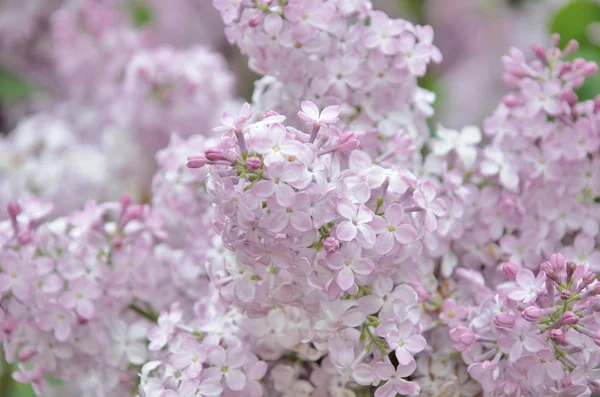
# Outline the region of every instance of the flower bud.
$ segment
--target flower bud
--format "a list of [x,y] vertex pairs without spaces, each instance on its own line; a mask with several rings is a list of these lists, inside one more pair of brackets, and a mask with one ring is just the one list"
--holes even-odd
[[327,237],[323,242],[323,247],[326,252],[330,254],[334,253],[335,252],[339,249],[340,245],[339,241],[334,237]]
[[540,266],[540,271],[544,272],[548,278],[554,281],[554,282],[558,282],[557,277],[555,270],[553,266],[550,262],[543,262]]
[[359,146],[360,142],[358,138],[353,132],[347,131],[342,134],[339,139],[338,144],[338,152],[344,152],[356,149]]
[[206,150],[205,155],[206,159],[210,161],[217,161],[221,160],[225,158],[223,151],[220,149],[211,148],[213,149],[210,149]]
[[131,195],[125,194],[123,195],[122,196],[120,202],[122,208],[125,209],[131,205],[132,201]]
[[536,323],[539,321],[542,316],[542,311],[539,307],[535,306],[529,306],[522,311],[522,316],[525,320],[529,322]]
[[10,217],[14,219],[21,213],[21,208],[17,201],[10,201],[7,205],[7,211]]
[[276,116],[277,116],[280,114],[273,110],[269,110],[271,111],[267,111],[264,115],[263,118],[271,117]]
[[550,332],[550,339],[557,343],[557,344],[562,345],[566,344],[566,340],[562,329],[552,329]]
[[508,94],[510,95],[506,95],[502,98],[503,104],[509,108],[514,108],[519,106],[523,103],[522,102],[521,98],[515,95],[512,95]]
[[573,262],[571,261],[567,261],[567,280],[571,280],[572,277],[574,273],[577,269],[577,265]]
[[188,156],[186,164],[187,168],[195,169],[204,167],[208,162],[205,156],[203,155],[195,155],[193,156]]
[[262,164],[260,159],[257,157],[249,157],[246,162],[245,165],[248,169],[252,170],[256,170],[260,169]]
[[452,329],[449,333],[450,339],[455,342],[464,345],[468,347],[469,346],[476,341],[476,337],[472,330],[463,326],[459,326]]
[[568,300],[572,295],[571,291],[565,289],[560,292],[560,296],[562,300]]
[[32,232],[29,230],[24,230],[20,232],[19,233],[17,237],[17,242],[21,245],[26,245],[32,241]]
[[578,101],[578,98],[573,89],[569,87],[570,88],[565,88],[562,92],[560,96],[560,99],[566,101],[571,107],[575,105]]
[[515,318],[511,315],[504,313],[500,313],[495,315],[494,322],[497,327],[506,328],[510,328],[514,327],[515,323]]
[[587,271],[584,275],[582,280],[583,280],[584,285],[587,286],[591,284],[597,279],[595,273],[591,272],[592,271]]
[[561,319],[562,324],[567,325],[573,325],[579,323],[579,318],[575,313],[571,311],[566,311],[563,315]]
[[416,292],[420,302],[421,302],[425,301],[429,299],[429,294],[425,288],[420,282],[416,281],[409,281],[408,283],[415,291]]
[[250,27],[254,28],[260,25],[262,21],[262,14],[260,13],[255,13],[257,14],[253,14],[249,19],[248,23]]
[[33,349],[29,348],[25,348],[21,350],[18,355],[19,360],[23,362],[27,361],[36,355],[36,351]]
[[15,319],[7,314],[2,323],[2,331],[6,334],[11,334],[15,329],[17,324]]
[[513,263],[509,262],[503,264],[503,271],[507,278],[514,281],[519,270],[519,266]]
[[535,43],[532,47],[534,53],[537,58],[545,64],[548,64],[548,61],[545,48],[542,45]]
[[579,48],[579,44],[576,40],[572,39],[571,39],[563,51],[564,56],[565,55],[570,54],[577,51]]

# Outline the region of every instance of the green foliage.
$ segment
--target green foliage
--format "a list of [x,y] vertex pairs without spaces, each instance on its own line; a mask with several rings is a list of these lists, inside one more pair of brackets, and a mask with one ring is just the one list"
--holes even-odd
[[590,23],[600,21],[600,4],[592,0],[571,0],[556,13],[551,22],[551,32],[561,34],[561,47],[565,46],[569,40],[574,39],[578,41],[582,46],[592,45],[588,36],[588,27]]
[[129,3],[129,9],[132,20],[135,27],[139,28],[144,26],[152,22],[154,18],[153,16],[153,12],[150,6],[142,1],[138,0],[131,0]]
[[0,101],[10,101],[20,99],[27,96],[30,93],[31,89],[30,85],[12,72],[6,68],[0,67]]
[[[594,61],[600,63],[600,47],[591,41],[589,35],[589,26],[593,23],[600,23],[600,3],[593,0],[572,0],[559,9],[552,19],[550,26],[550,32],[561,34],[560,46],[563,47],[572,39],[579,41],[580,49],[570,56],[571,59],[576,58],[583,58],[589,61]],[[592,99],[600,93],[600,73],[595,76],[588,78],[583,86],[576,91],[580,99],[585,100]]]

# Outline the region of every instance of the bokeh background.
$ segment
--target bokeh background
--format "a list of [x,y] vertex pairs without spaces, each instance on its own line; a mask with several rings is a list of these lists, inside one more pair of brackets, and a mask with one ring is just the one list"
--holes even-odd
[[[437,94],[436,113],[433,123],[455,128],[470,124],[479,124],[494,108],[506,90],[503,83],[501,58],[513,45],[525,49],[536,43],[549,43],[551,33],[560,33],[562,46],[572,39],[578,40],[581,48],[571,56],[600,62],[600,0],[373,0],[375,7],[384,10],[390,15],[433,26],[437,44],[444,57],[443,62],[430,70],[420,83]],[[0,0],[0,135],[8,136],[23,118],[41,109],[54,100],[61,87],[55,76],[55,61],[52,57],[52,38],[48,31],[49,20],[70,0]],[[223,53],[237,78],[236,89],[238,96],[250,101],[256,76],[247,68],[247,60],[233,47],[227,43],[218,13],[212,9],[209,0],[122,0],[124,9],[128,14],[133,27],[168,37],[167,45],[178,47],[206,44]],[[0,397],[30,397],[34,395],[29,386],[21,385],[12,380],[10,367],[0,358]],[[591,98],[600,92],[600,75],[588,80],[578,93],[583,98]],[[10,171],[9,166],[0,159],[0,178]]]

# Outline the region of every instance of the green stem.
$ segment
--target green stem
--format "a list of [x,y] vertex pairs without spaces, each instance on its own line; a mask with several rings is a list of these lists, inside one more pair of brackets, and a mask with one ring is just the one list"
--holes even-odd
[[129,308],[143,317],[155,323],[157,322],[158,318],[157,314],[147,312],[136,305],[134,304],[130,304]]

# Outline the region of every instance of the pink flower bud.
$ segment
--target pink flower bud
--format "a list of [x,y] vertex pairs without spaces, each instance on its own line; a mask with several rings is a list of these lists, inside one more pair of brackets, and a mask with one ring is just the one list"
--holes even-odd
[[416,292],[420,302],[421,302],[425,301],[429,299],[429,294],[425,288],[420,282],[416,281],[409,281],[408,283],[415,291]]
[[224,154],[222,150],[213,148],[214,149],[210,149],[206,150],[205,155],[206,159],[210,161],[218,161],[224,159]]
[[564,332],[560,329],[552,329],[550,332],[550,339],[557,343],[557,344],[562,345],[566,344],[566,340],[564,334]]
[[125,209],[131,205],[132,201],[131,195],[125,194],[121,197],[120,203],[122,208]]
[[207,163],[208,162],[205,156],[203,155],[197,155],[193,156],[188,156],[186,165],[188,168],[195,169],[204,167]]
[[515,323],[515,318],[511,315],[504,313],[500,313],[495,315],[494,322],[496,326],[503,328],[510,328],[514,327]]
[[560,99],[566,101],[571,107],[575,105],[578,101],[578,98],[574,91],[569,87],[570,88],[565,88],[562,92],[560,96]]
[[536,43],[537,44],[533,44],[532,48],[535,55],[538,59],[546,64],[548,63],[547,60],[546,52],[545,48],[541,45]]
[[255,13],[257,14],[253,14],[249,19],[248,23],[250,27],[254,28],[260,25],[262,21],[262,14],[260,13]]
[[449,335],[451,340],[456,343],[453,347],[458,351],[464,351],[468,349],[476,340],[476,336],[470,329],[463,326],[459,326],[450,330]]
[[137,205],[130,207],[127,211],[125,217],[125,223],[130,222],[128,221],[135,220],[141,218],[141,217],[143,213],[143,207],[139,205]]
[[19,352],[18,357],[20,361],[27,361],[36,355],[36,351],[30,348],[24,348]]
[[510,108],[514,108],[520,106],[522,103],[522,99],[515,95],[505,95],[502,100],[505,106],[509,107]]
[[340,245],[339,241],[334,237],[327,237],[323,242],[323,247],[326,252],[330,254],[334,253],[335,252],[339,249]]
[[560,296],[562,300],[568,300],[571,296],[572,295],[571,291],[567,290],[563,290],[560,292]]
[[503,271],[507,278],[514,280],[516,279],[516,276],[519,270],[519,266],[513,263],[509,262],[502,264],[503,268],[502,266]]
[[587,62],[582,69],[582,72],[585,77],[590,77],[595,75],[598,71],[598,65],[594,62]]
[[551,37],[552,41],[552,46],[557,48],[560,42],[560,35],[557,33],[553,33]]
[[574,41],[573,39],[569,41],[563,52],[564,55],[570,54],[577,51],[579,48],[579,44],[575,39]]
[[273,110],[269,110],[271,111],[267,111],[264,115],[263,118],[273,117],[274,116],[278,116],[279,114],[279,113]]
[[525,320],[533,323],[537,323],[540,319],[542,316],[542,311],[539,307],[535,306],[529,306],[522,311],[522,316]]
[[252,170],[256,170],[260,169],[262,164],[261,160],[257,157],[249,157],[246,162],[245,166],[249,169]]
[[567,280],[570,280],[572,277],[577,268],[577,266],[574,262],[570,261],[567,261]]
[[12,317],[7,315],[2,323],[2,331],[6,334],[11,334],[14,330],[15,329],[17,324],[15,319]]
[[338,152],[344,152],[356,149],[359,146],[360,142],[354,133],[355,132],[347,131],[342,134],[339,139],[338,146]]
[[7,205],[7,211],[10,217],[14,219],[15,218],[21,213],[21,208],[17,201],[10,201]]
[[33,235],[31,231],[29,230],[24,230],[18,233],[17,240],[20,245],[25,245],[29,244],[32,240]]
[[547,277],[556,282],[557,282],[557,278],[555,270],[553,266],[550,262],[543,262],[540,266],[540,271],[544,272],[545,273]]
[[576,314],[571,311],[566,311],[563,315],[561,319],[562,324],[567,325],[573,325],[579,323],[579,318]]

